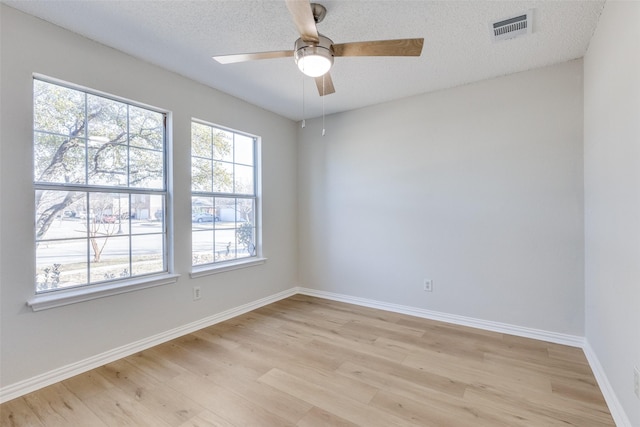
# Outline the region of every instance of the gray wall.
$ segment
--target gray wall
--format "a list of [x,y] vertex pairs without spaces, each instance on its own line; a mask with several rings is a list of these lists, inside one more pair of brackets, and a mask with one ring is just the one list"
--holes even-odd
[[[0,203],[1,207],[0,230],[1,353],[0,384],[6,386],[110,350],[291,288],[297,284],[296,187],[296,124],[291,121],[156,67],[1,5],[1,80]],[[175,272],[182,274],[177,284],[153,288],[34,313],[24,304],[34,293],[32,153],[32,72],[42,74],[171,111],[174,115],[172,132],[174,181]],[[189,279],[191,258],[190,147],[190,122],[192,117],[262,136],[264,254],[269,260],[263,265],[197,279]],[[202,287],[202,301],[192,302],[192,286]]]
[[[302,286],[326,291],[565,334],[584,335],[583,184],[583,129],[582,60],[571,62],[327,117],[325,137],[321,136],[321,120],[307,120],[306,128],[300,130],[299,167],[300,280]],[[434,292],[427,293],[422,290],[423,278],[434,279]]]
[[640,369],[640,3],[609,1],[606,5],[584,61],[585,125],[585,153],[586,339],[597,356],[610,383],[633,426],[640,426],[640,402],[633,392],[633,367]]

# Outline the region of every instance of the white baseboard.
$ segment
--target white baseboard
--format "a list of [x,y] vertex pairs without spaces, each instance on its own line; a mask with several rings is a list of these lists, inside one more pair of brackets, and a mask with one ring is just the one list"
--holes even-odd
[[173,329],[155,335],[68,365],[62,367],[8,386],[0,388],[0,403],[16,398],[49,385],[59,382],[101,366],[187,334],[232,318],[296,294],[296,287],[252,302],[251,302]]
[[615,423],[619,427],[633,427],[626,413],[620,403],[615,392],[612,387],[596,354],[586,339],[583,348],[586,357],[605,399]]
[[298,287],[297,293],[373,308],[444,322],[512,335],[535,339],[575,347],[583,347],[584,341],[583,337],[530,328],[497,322],[450,314],[407,306],[373,300],[306,288]]

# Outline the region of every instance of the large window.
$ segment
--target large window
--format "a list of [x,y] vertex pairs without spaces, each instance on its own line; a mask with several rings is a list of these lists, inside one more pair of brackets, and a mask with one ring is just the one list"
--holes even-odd
[[41,293],[108,282],[119,282],[136,277],[167,272],[167,236],[165,223],[167,196],[165,133],[165,114],[126,102],[34,78],[34,178],[35,200],[36,292]]
[[256,239],[256,138],[251,136],[199,122],[192,122],[192,266],[198,266],[235,261],[240,259],[257,256]]

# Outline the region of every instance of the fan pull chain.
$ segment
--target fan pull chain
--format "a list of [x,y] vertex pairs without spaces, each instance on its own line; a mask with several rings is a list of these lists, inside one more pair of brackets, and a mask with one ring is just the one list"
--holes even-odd
[[322,115],[323,123],[322,136],[325,136],[325,75],[323,75],[322,78],[323,93],[322,94]]
[[[302,74],[302,119],[301,128],[304,129],[306,124],[305,119],[305,76],[306,75]],[[304,51],[303,54],[304,56]]]

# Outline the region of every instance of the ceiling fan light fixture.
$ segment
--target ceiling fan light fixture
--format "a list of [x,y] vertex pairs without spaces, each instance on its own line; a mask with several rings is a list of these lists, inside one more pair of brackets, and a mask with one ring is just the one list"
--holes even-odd
[[300,70],[306,75],[312,77],[318,77],[323,75],[327,73],[330,69],[332,65],[332,57],[327,57],[319,54],[313,53],[309,54],[303,53],[298,60],[297,64]]
[[319,35],[319,43],[308,42],[298,39],[295,44],[294,57],[297,65],[301,72],[310,77],[318,77],[327,73],[332,67],[334,60],[332,49],[331,50],[332,41],[326,37]]

